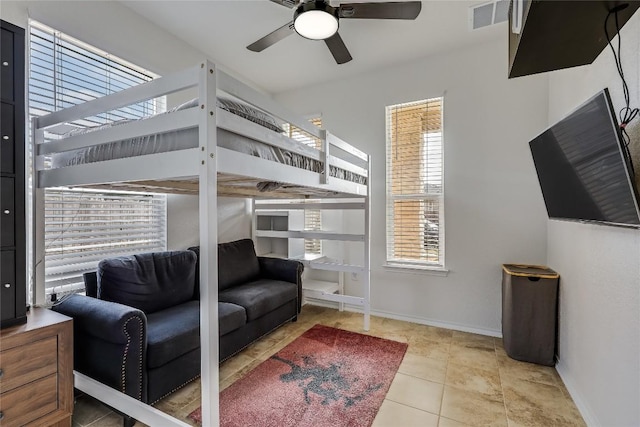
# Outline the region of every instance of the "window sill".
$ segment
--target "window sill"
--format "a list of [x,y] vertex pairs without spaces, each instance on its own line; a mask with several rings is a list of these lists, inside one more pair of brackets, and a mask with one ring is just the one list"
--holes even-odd
[[419,265],[403,264],[388,264],[383,264],[383,268],[387,270],[392,271],[401,272],[411,274],[422,274],[438,276],[444,277],[448,276],[450,270],[442,267],[428,266]]

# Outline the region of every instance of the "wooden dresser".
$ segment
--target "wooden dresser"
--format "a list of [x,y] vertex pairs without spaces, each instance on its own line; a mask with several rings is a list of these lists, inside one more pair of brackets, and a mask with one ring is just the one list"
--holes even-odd
[[25,426],[42,426],[71,427],[73,404],[73,324],[71,318],[44,308],[36,308],[27,313],[27,323],[6,328],[0,331],[0,427]]

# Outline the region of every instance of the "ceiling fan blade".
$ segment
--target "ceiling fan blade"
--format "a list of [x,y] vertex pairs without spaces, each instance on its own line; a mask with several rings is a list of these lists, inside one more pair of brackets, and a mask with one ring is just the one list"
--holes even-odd
[[294,25],[293,21],[291,21],[248,46],[247,45],[247,49],[256,52],[260,52],[281,40],[290,35],[294,32]]
[[291,8],[295,7],[297,4],[298,3],[297,0],[269,0],[277,4],[279,4],[286,7]]
[[400,19],[411,20],[416,19],[420,12],[422,5],[422,1],[410,1],[406,2],[367,3],[344,3],[339,6],[339,18],[366,19]]
[[342,39],[340,35],[336,32],[334,35],[324,40],[331,53],[338,64],[343,64],[352,60],[352,57]]

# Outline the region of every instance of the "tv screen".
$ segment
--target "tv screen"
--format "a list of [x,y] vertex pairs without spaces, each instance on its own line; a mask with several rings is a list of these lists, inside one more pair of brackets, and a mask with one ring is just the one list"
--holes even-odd
[[529,143],[548,214],[550,218],[601,222],[616,225],[640,226],[640,213],[638,207],[638,195],[628,157],[625,150],[608,90],[604,89],[586,102],[565,118],[548,129]]

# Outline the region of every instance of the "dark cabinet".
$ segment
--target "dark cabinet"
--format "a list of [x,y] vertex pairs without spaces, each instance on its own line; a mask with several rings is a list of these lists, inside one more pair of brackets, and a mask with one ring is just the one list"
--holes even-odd
[[[624,25],[640,6],[640,1],[608,1],[600,0],[570,1],[548,0],[522,1],[512,0],[509,16],[509,77],[511,78],[588,64],[592,63],[608,44],[604,29],[605,21],[610,10],[622,4],[628,4],[628,6],[618,11],[618,18],[620,29]],[[613,15],[608,21],[608,30],[610,37],[614,37],[617,33]],[[520,19],[521,27],[519,34],[514,32],[514,28]],[[516,12],[514,17],[514,7]]]
[[24,29],[0,20],[0,155],[0,307],[0,327],[4,327],[26,322],[26,294],[27,290],[26,269],[25,187],[25,34]]
[[14,106],[8,103],[2,102],[0,105],[0,172],[11,174],[15,173],[14,164],[15,159],[14,154],[15,135],[14,128]]
[[1,250],[0,255],[0,299],[2,314],[2,319],[8,319],[15,318],[15,312],[16,308],[14,303],[16,290],[15,271],[15,251],[7,250]]

